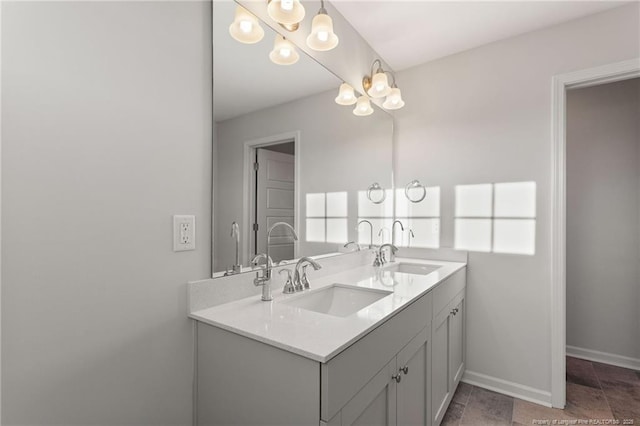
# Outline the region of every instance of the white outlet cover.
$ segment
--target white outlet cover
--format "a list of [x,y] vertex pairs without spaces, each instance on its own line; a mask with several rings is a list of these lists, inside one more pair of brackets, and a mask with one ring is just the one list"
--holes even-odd
[[195,215],[173,215],[173,251],[184,251],[195,250]]

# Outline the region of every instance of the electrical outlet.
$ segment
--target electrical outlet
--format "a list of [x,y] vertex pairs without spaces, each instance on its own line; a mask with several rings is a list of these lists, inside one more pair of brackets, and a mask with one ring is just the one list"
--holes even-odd
[[182,251],[195,250],[195,216],[191,215],[173,215],[173,251]]

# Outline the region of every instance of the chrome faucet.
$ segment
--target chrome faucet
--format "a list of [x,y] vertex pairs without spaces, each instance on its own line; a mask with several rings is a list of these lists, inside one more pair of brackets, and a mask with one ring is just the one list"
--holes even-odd
[[[322,266],[310,257],[301,257],[298,261],[295,267],[293,282],[295,291],[301,291],[304,289],[308,289],[310,288],[308,279],[306,275],[306,269],[307,265],[303,265],[306,263],[310,264],[314,269],[314,270],[318,270],[322,268]],[[300,267],[303,266],[303,272],[300,276]]]
[[241,268],[239,252],[240,232],[239,226],[235,220],[232,224],[231,233],[231,237],[235,239],[235,262],[232,268],[232,274],[236,274],[241,272]]
[[408,243],[407,247],[411,247],[411,239],[414,239],[415,237],[414,233],[412,229],[409,229],[408,232],[409,234]]
[[[399,224],[402,232],[404,232],[404,227],[401,221],[399,220],[395,220],[392,225],[392,238],[391,243],[394,245],[396,245],[395,238],[395,225],[398,224]],[[393,255],[391,258],[391,261],[393,261]]]
[[[386,227],[382,227],[379,232],[378,235],[380,238],[381,236],[381,244],[384,244],[384,231],[386,231],[389,233],[390,233],[389,229]],[[392,238],[393,240],[393,235]]]
[[[258,266],[261,260],[264,260],[266,265],[267,261],[267,255],[263,253],[259,253],[261,254],[257,254],[251,261],[250,264],[253,266]],[[273,266],[273,261],[269,256],[268,261],[269,264],[270,262]]]
[[391,258],[396,253],[398,249],[395,245],[387,243],[380,246],[376,253],[376,258],[375,258],[373,266],[377,267],[382,266],[387,262],[385,258],[384,251],[386,248],[390,248]]
[[364,223],[368,224],[370,227],[370,240],[369,249],[373,248],[373,226],[371,222],[367,220],[362,220],[358,222],[356,229],[357,230],[358,230],[361,224]]
[[[266,254],[264,254],[266,261],[262,276],[259,276],[254,279],[254,285],[263,287],[261,301],[272,301],[271,286],[271,278],[273,263],[269,254],[269,249],[272,231],[277,227],[283,226],[291,231],[294,240],[298,241],[298,236],[294,228],[286,222],[277,222],[268,229],[267,236],[267,243]],[[256,259],[262,255],[262,253],[253,258]]]
[[342,247],[347,248],[351,245],[355,245],[356,249],[356,251],[361,251],[361,245],[354,241],[349,241],[351,242],[348,242]]

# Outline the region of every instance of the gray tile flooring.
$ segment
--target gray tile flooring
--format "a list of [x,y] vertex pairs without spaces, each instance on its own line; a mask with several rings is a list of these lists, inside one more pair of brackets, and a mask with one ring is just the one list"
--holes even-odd
[[619,367],[567,357],[567,402],[564,410],[550,408],[463,383],[460,383],[441,425],[529,425],[546,421],[550,424],[556,419],[558,424],[572,424],[571,420],[618,420],[621,426],[626,419],[628,424],[640,426],[640,372]]

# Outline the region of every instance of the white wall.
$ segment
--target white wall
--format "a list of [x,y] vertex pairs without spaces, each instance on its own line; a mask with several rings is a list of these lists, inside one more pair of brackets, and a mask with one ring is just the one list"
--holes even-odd
[[231,222],[236,221],[242,225],[241,233],[247,232],[242,223],[242,211],[243,159],[245,142],[300,130],[300,147],[296,154],[300,159],[301,169],[300,184],[300,252],[305,256],[337,251],[339,244],[307,243],[305,231],[305,193],[315,193],[349,191],[349,234],[354,240],[357,220],[357,190],[364,190],[376,180],[387,189],[391,186],[392,131],[393,125],[391,116],[379,110],[367,117],[358,117],[352,114],[352,107],[339,106],[334,101],[337,91],[329,91],[216,123],[216,143],[217,155],[215,205],[216,238],[214,248],[215,270],[220,271],[234,263],[234,246],[230,234]]
[[534,256],[479,253],[469,253],[468,290],[468,378],[540,400],[550,402],[551,375],[550,348],[550,277],[551,127],[551,79],[554,75],[640,56],[639,27],[639,5],[635,3],[536,32],[501,41],[415,67],[398,74],[398,85],[402,87],[407,106],[396,114],[397,135],[396,184],[401,187],[416,177],[427,186],[441,186],[442,246],[453,246],[454,186],[461,184],[532,181],[537,182],[536,252]]
[[640,78],[598,86],[568,91],[567,99],[567,344],[578,348],[597,351],[640,360],[640,203]]
[[[186,280],[210,276],[211,150],[211,4],[198,2],[4,2],[2,13],[2,335],[2,420],[4,425],[25,424],[104,425],[145,424],[184,425],[192,423],[192,328],[187,316]],[[197,215],[197,251],[177,253],[172,252],[172,214]]]

